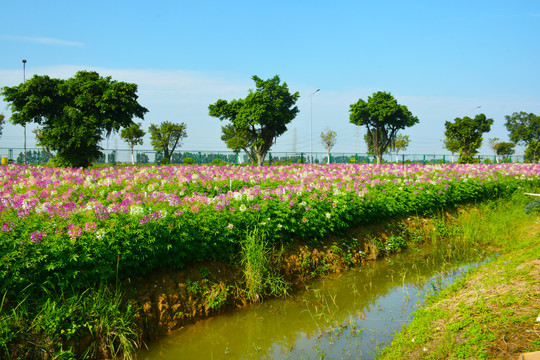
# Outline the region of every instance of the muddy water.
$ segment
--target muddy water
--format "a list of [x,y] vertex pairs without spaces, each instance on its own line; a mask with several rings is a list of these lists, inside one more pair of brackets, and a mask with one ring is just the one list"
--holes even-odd
[[150,350],[139,355],[144,360],[170,359],[366,359],[373,358],[377,350],[410,320],[412,311],[419,305],[427,294],[452,281],[456,275],[482,258],[482,254],[473,251],[460,259],[448,260],[448,254],[437,249],[424,248],[409,251],[338,274],[329,275],[305,285],[305,289],[284,300],[270,300],[185,327],[159,343],[151,344]]

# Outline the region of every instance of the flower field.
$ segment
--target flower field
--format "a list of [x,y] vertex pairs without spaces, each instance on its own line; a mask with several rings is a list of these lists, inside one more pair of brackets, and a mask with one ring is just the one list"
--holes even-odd
[[115,167],[92,169],[69,169],[45,167],[11,166],[0,167],[0,272],[2,293],[21,290],[31,284],[57,284],[61,287],[78,287],[99,282],[141,275],[158,268],[179,268],[190,262],[215,259],[230,259],[238,252],[247,230],[257,227],[265,231],[270,242],[317,239],[358,225],[413,213],[427,213],[456,204],[510,195],[517,190],[530,191],[540,188],[540,164],[458,165],[398,165],[336,164],[332,165],[301,165],[254,167],[230,166],[187,166]]

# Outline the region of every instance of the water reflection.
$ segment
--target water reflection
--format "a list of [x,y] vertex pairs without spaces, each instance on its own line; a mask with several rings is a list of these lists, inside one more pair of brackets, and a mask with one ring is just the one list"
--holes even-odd
[[[152,345],[150,351],[140,354],[140,358],[148,360],[169,359],[371,359],[380,345],[386,342],[410,320],[411,313],[423,299],[426,293],[449,282],[473,260],[471,256],[450,262],[437,255],[441,250],[425,248],[411,252],[407,252],[342,273],[327,276],[305,286],[306,290],[284,300],[272,300],[187,326],[159,343]],[[474,252],[475,260],[479,259],[478,253]],[[448,270],[457,266],[462,266],[455,270]]]

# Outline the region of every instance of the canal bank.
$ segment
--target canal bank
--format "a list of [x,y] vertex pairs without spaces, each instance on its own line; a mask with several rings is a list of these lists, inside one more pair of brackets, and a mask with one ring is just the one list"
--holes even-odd
[[[464,207],[451,212],[442,213],[430,218],[411,217],[403,220],[407,223],[395,222],[370,229],[363,234],[371,242],[362,242],[362,247],[356,247],[357,252],[361,253],[360,264],[381,255],[385,249],[391,250],[390,244],[397,242],[399,238],[406,239],[410,248],[407,252],[415,254],[417,263],[426,262],[441,262],[449,267],[458,266],[460,261],[472,261],[494,251],[509,251],[503,244],[511,239],[512,244],[520,243],[515,238],[523,228],[530,227],[533,222],[531,216],[523,216],[523,198],[520,203],[510,207],[508,202],[499,201],[481,205]],[[192,331],[189,323],[196,323],[195,328],[209,328],[200,325],[207,322],[199,320],[207,316],[224,312],[234,315],[234,308],[243,306],[253,300],[242,296],[241,285],[244,274],[231,272],[221,264],[217,264],[217,268],[203,266],[191,271],[192,278],[184,282],[186,288],[191,284],[191,289],[206,295],[206,299],[193,302],[200,312],[194,316],[185,316],[183,323],[176,322],[170,327],[157,327],[171,333],[188,332]],[[293,263],[302,270],[301,259],[313,258],[319,259],[299,273],[293,283],[302,285],[309,284],[308,279],[323,274],[338,271],[359,264],[348,263],[345,259],[354,259],[354,254],[347,257],[350,249],[336,249],[331,240],[314,248],[305,247],[299,252],[306,251],[309,256],[303,256],[294,251],[281,253],[281,264]],[[215,278],[213,274],[228,273],[236,282],[234,286],[224,284],[224,280],[214,282],[203,277]],[[223,284],[216,287],[221,289],[223,307],[212,309],[209,305],[213,296],[221,292],[212,290],[216,284]],[[168,302],[171,297],[162,297],[161,310],[174,308]],[[428,243],[435,253],[427,255],[421,243]],[[391,337],[376,341],[377,345],[375,349],[382,347],[381,342],[389,342]],[[297,287],[289,289],[293,296],[298,296]],[[397,278],[404,276],[407,270],[393,274]],[[228,358],[232,358],[230,348],[223,350]],[[147,337],[150,347],[155,347],[156,342]],[[325,302],[334,302],[331,292]],[[297,261],[283,261],[290,255]],[[275,311],[282,312],[278,305],[273,304]],[[202,284],[198,289],[200,282],[207,283],[206,291]],[[193,301],[194,297],[192,293],[187,298]],[[159,301],[153,301],[159,310]],[[211,356],[216,359],[219,351]],[[352,239],[359,239],[357,233]],[[287,271],[282,269],[281,273],[285,275]],[[413,280],[414,285],[421,283]],[[343,256],[336,256],[340,251]],[[320,349],[321,344],[314,344]],[[414,269],[417,265],[409,265]],[[255,344],[256,349],[262,347]],[[295,355],[302,357],[301,353]],[[159,286],[159,282],[153,284]]]

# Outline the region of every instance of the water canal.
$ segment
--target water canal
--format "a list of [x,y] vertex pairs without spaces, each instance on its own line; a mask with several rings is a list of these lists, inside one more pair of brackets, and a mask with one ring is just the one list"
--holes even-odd
[[451,282],[457,275],[479,262],[486,255],[475,249],[454,252],[431,246],[422,246],[341,273],[328,275],[310,283],[287,299],[272,299],[184,327],[158,343],[150,344],[149,350],[139,355],[144,360],[201,359],[370,359],[376,355],[377,349],[390,340],[411,318],[411,314],[428,294]]

